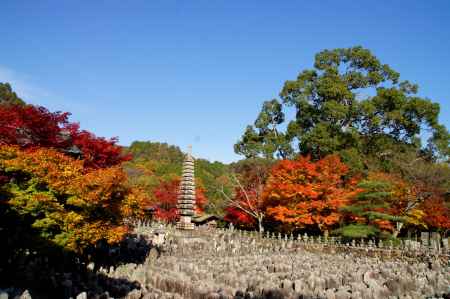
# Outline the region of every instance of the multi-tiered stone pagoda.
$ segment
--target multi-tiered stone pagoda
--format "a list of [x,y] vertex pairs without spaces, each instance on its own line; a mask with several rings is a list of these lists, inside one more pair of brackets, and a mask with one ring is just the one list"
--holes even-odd
[[195,188],[194,165],[194,159],[189,151],[185,157],[183,165],[182,178],[179,191],[178,198],[178,203],[177,207],[180,218],[176,228],[189,230],[194,229],[194,225],[191,221],[195,213]]

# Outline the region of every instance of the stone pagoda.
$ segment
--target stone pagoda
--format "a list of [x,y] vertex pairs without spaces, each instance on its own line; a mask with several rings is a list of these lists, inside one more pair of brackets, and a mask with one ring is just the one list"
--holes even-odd
[[177,224],[177,228],[186,230],[190,230],[194,229],[194,223],[191,222],[192,218],[195,214],[195,189],[194,166],[194,159],[191,153],[191,147],[186,155],[183,165],[182,178],[180,185],[180,188],[178,196],[178,202],[177,207],[180,218]]

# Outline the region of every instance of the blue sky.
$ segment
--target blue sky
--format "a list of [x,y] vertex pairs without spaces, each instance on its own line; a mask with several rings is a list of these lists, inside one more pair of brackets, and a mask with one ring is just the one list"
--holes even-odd
[[241,135],[246,125],[254,121],[263,101],[277,96],[285,80],[294,79],[299,71],[312,66],[315,53],[323,49],[359,45],[369,48],[382,61],[400,72],[402,77],[420,85],[420,94],[441,104],[441,121],[450,128],[450,0],[420,1],[298,1],[234,1],[202,0],[188,1],[154,0],[103,1],[47,0],[2,0],[0,6],[0,82],[9,81],[22,97],[29,102],[45,106],[52,110],[72,111],[72,120],[80,122],[82,127],[104,137],[118,136],[121,144],[128,145],[134,140],[160,141],[178,145],[183,149],[192,143],[195,156],[227,162],[239,159],[233,152],[233,145]]

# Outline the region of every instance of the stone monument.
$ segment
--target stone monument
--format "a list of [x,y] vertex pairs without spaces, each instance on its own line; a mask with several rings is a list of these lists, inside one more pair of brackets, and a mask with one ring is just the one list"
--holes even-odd
[[177,206],[179,215],[180,217],[176,227],[179,229],[190,230],[194,229],[194,224],[191,220],[195,213],[195,188],[194,165],[194,159],[191,153],[191,147],[189,147],[189,151],[186,155],[184,160],[182,174],[182,179],[180,184],[180,188],[178,196],[178,202]]

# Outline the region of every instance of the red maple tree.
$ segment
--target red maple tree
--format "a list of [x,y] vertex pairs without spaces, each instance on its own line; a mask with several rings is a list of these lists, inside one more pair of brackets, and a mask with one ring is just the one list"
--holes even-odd
[[7,145],[18,145],[23,148],[33,147],[37,146],[59,148],[64,148],[70,145],[69,139],[64,135],[60,133],[65,130],[71,136],[77,129],[68,122],[69,113],[55,112],[49,112],[46,108],[28,105],[24,106],[12,105],[0,105],[0,143]]
[[266,212],[263,199],[263,194],[264,188],[271,166],[271,162],[266,160],[256,159],[249,159],[238,162],[234,166],[234,172],[229,179],[234,188],[233,194],[229,195],[222,189],[222,193],[226,201],[227,205],[225,212],[224,220],[245,228],[253,228],[257,227],[260,232],[264,231],[263,223],[266,216]]
[[[225,210],[226,214],[225,213],[224,220],[245,228],[253,228],[257,224],[263,220],[264,216],[264,210],[260,208],[261,198],[257,191],[252,189],[248,190],[236,186],[234,197],[228,199],[228,205]],[[260,216],[260,220],[259,222],[258,216]],[[261,232],[263,227],[260,227]]]
[[435,194],[428,198],[422,203],[421,208],[425,214],[424,219],[423,219],[429,228],[440,230],[450,230],[450,210],[448,206],[446,206],[444,199]]
[[70,113],[66,112],[51,112],[44,107],[28,105],[0,105],[0,144],[7,145],[17,145],[23,148],[35,148],[40,147],[53,148],[69,155],[81,157],[86,168],[91,169],[105,168],[119,164],[124,161],[130,160],[131,156],[122,154],[122,148],[118,146],[116,138],[108,139],[97,137],[93,134],[87,131],[78,129],[80,124],[69,122]]

